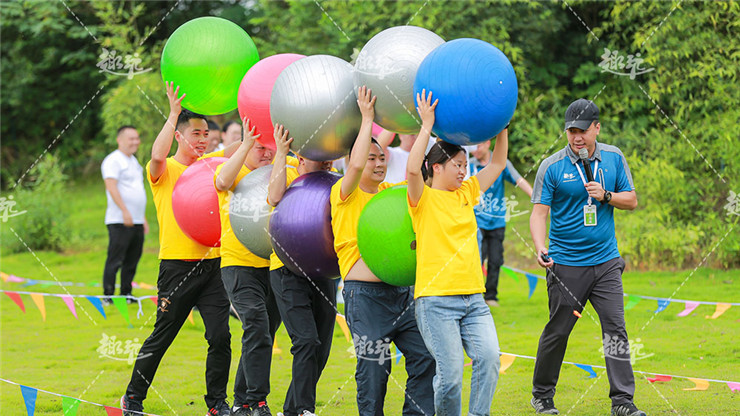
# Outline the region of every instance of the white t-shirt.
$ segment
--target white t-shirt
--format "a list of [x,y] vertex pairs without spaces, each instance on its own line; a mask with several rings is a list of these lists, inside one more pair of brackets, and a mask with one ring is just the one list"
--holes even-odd
[[[406,180],[406,169],[409,153],[399,147],[388,147],[387,150],[388,154],[387,156],[388,162],[385,182],[392,183],[398,183]],[[425,153],[426,154],[436,142],[437,138],[430,137]],[[463,146],[467,159],[470,150],[475,150],[476,144],[471,146]],[[464,180],[468,179],[470,175],[470,168],[469,165]]]
[[[101,170],[103,179],[116,179],[118,190],[125,205],[132,216],[134,224],[143,224],[145,219],[146,195],[144,185],[143,168],[134,156],[127,156],[118,149],[108,155],[103,161],[101,165]],[[113,200],[106,188],[107,204],[107,208],[105,218],[105,224],[123,224],[123,214],[121,210]]]

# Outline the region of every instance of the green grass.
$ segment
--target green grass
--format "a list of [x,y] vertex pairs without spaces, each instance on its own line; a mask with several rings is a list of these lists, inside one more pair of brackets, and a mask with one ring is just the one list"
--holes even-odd
[[[125,340],[142,342],[151,333],[155,304],[143,302],[143,318],[136,319],[137,306],[128,307],[133,325],[130,329],[114,307],[107,307],[108,319],[104,319],[86,300],[79,301],[77,321],[58,298],[46,298],[47,318],[45,322],[29,297],[24,295],[25,315],[6,295],[0,299],[0,377],[26,385],[115,407],[132,373],[129,363],[100,357],[97,351],[103,334]],[[645,358],[637,361],[634,370],[740,382],[739,307],[732,308],[716,320],[705,319],[715,308],[703,305],[687,318],[675,317],[684,305],[674,304],[655,316],[656,301],[644,300],[626,314],[628,332],[632,341],[639,339]],[[78,244],[65,253],[37,252],[1,255],[1,271],[35,279],[86,282],[100,281],[108,236],[103,224],[104,194],[96,182],[72,187],[69,194],[79,235]],[[145,405],[149,413],[182,415],[203,414],[204,379],[206,348],[203,324],[196,312],[195,326],[187,322],[162,362]],[[547,319],[547,300],[543,281],[529,300],[525,277],[515,281],[503,274],[500,285],[501,307],[492,310],[503,352],[534,356],[540,334]],[[623,285],[627,293],[668,297],[680,286],[674,298],[695,300],[739,302],[738,270],[700,269],[693,271],[626,272]],[[651,415],[720,415],[737,413],[739,396],[722,383],[711,383],[708,391],[682,391],[694,385],[689,380],[677,379],[667,383],[650,384],[638,374],[635,401]],[[331,356],[318,386],[318,415],[356,415],[354,371],[355,359],[350,355],[351,347],[337,326]],[[570,365],[563,365],[556,400],[562,414],[589,415],[609,414],[608,383],[604,370],[596,369],[598,379],[588,379],[584,371]],[[493,415],[533,415],[529,405],[533,360],[520,358],[500,377],[492,410]],[[601,335],[597,317],[589,304],[570,338],[566,361],[604,365],[599,351]],[[289,339],[282,326],[276,340],[282,352],[273,356],[271,406],[274,411],[281,409],[290,376],[291,361]],[[541,274],[527,259],[528,228],[526,215],[514,219],[507,233],[507,263]],[[156,222],[151,205],[147,214],[153,226],[135,280],[156,284]],[[400,415],[404,397],[405,373],[402,362],[393,368],[384,409],[387,415]],[[26,415],[19,387],[0,382],[0,415]],[[38,392],[36,415],[61,414],[61,398]],[[232,363],[229,390],[230,394],[240,349],[240,326],[232,319]],[[22,286],[16,283],[2,283],[2,289],[64,293],[61,287]],[[82,402],[78,415],[103,415],[105,410]],[[73,287],[68,290],[75,294],[100,294],[101,288]],[[469,391],[470,367],[465,367],[464,407]],[[136,296],[153,295],[154,291],[137,290]],[[523,236],[520,240],[513,229]]]

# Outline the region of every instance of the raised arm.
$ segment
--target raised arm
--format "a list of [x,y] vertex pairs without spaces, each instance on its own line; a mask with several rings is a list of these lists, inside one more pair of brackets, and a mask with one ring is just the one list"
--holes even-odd
[[249,130],[249,120],[245,117],[243,121],[243,137],[236,150],[233,154],[224,164],[215,182],[216,188],[220,191],[226,191],[232,188],[234,182],[246,159],[248,153],[253,146],[256,139],[260,137],[260,134],[255,135],[256,126]]
[[491,186],[506,167],[508,148],[508,128],[506,128],[497,135],[491,160],[476,176],[479,182],[480,189],[483,193]]
[[381,133],[377,136],[377,141],[385,154],[387,154],[386,150],[388,146],[392,143],[395,137],[396,133],[385,129],[383,129]]
[[360,130],[353,146],[350,159],[345,171],[345,175],[340,190],[340,197],[343,201],[356,189],[360,182],[363,170],[367,162],[368,156],[370,150],[372,134],[372,124],[374,116],[374,105],[377,97],[372,96],[372,91],[363,86],[358,89],[358,98],[357,102],[362,115],[362,122]]
[[281,125],[276,124],[274,130],[274,135],[276,146],[276,153],[274,159],[273,166],[268,187],[268,196],[267,203],[274,207],[279,203],[284,194],[287,187],[286,164],[286,158],[289,152],[293,138],[288,138],[289,132]]
[[406,173],[408,184],[407,192],[409,202],[412,206],[416,206],[421,198],[424,188],[424,180],[421,171],[422,165],[424,162],[425,151],[431,135],[431,131],[435,121],[435,116],[434,112],[438,103],[438,99],[432,103],[432,91],[427,95],[424,89],[421,95],[417,94],[417,110],[422,120],[422,126],[415,142],[409,154],[406,169]]
[[184,94],[178,98],[179,86],[174,89],[174,82],[170,82],[165,84],[169,101],[170,109],[169,115],[165,123],[152,146],[152,156],[150,164],[150,175],[152,180],[156,182],[166,169],[166,159],[169,154],[176,129],[177,120],[182,109],[181,103],[185,96]]

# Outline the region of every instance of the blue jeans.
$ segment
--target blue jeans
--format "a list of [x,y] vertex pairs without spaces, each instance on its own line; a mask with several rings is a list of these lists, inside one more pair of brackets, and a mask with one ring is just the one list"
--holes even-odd
[[407,374],[405,397],[402,415],[426,415],[431,416],[434,412],[433,383],[435,363],[422,338],[415,319],[413,306],[413,291],[408,287],[398,287],[379,282],[367,282],[346,280],[344,288],[346,319],[352,334],[357,358],[356,374],[358,412],[360,416],[384,416],[384,404],[393,358],[390,353],[390,343],[393,342],[404,355]]
[[495,326],[490,311],[481,294],[468,295],[419,297],[415,303],[416,319],[423,338],[429,350],[436,361],[436,374],[434,378],[435,411],[437,416],[460,416],[463,408],[461,399],[464,359],[463,349],[473,361],[469,411],[468,415],[475,416],[489,415],[493,397],[499,374],[500,361],[499,356],[500,351]]

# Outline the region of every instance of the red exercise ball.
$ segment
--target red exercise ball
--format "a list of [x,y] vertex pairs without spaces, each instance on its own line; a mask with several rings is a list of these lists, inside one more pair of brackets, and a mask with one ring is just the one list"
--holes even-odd
[[256,126],[256,133],[262,135],[257,141],[272,149],[276,149],[273,133],[273,126],[270,113],[270,99],[273,86],[281,72],[292,63],[306,56],[287,53],[275,55],[262,59],[249,69],[242,80],[239,88],[237,97],[238,109],[241,119],[249,118],[252,126]]
[[221,230],[218,198],[214,183],[214,176],[216,168],[229,159],[221,157],[212,157],[196,161],[185,170],[176,182],[172,195],[172,205],[175,218],[179,226],[185,234],[197,243],[210,247],[219,247]]

